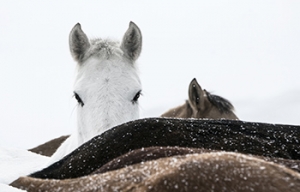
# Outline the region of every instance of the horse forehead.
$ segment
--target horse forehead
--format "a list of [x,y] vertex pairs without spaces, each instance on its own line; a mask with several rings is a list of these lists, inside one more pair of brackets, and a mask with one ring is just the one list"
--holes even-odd
[[84,66],[80,66],[75,83],[75,89],[94,89],[96,90],[107,87],[107,91],[112,90],[116,87],[120,87],[129,89],[129,87],[133,89],[140,89],[141,84],[140,81],[137,70],[135,68],[132,64],[115,61],[116,62],[110,61],[104,61],[100,62],[96,59],[92,59],[91,61],[87,63],[86,62]]

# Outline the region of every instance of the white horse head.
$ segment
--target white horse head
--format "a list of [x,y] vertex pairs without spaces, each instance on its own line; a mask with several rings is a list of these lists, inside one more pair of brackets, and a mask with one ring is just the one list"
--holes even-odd
[[75,25],[70,34],[69,41],[71,54],[77,63],[78,71],[74,88],[74,95],[78,102],[77,116],[78,124],[76,132],[69,137],[61,146],[52,157],[56,160],[61,158],[85,142],[111,128],[122,123],[139,118],[139,111],[138,100],[141,93],[141,84],[135,63],[140,54],[142,46],[142,35],[137,25],[130,21],[129,27],[125,34],[121,43],[107,39],[93,39],[89,40],[84,32],[83,32],[79,23]]

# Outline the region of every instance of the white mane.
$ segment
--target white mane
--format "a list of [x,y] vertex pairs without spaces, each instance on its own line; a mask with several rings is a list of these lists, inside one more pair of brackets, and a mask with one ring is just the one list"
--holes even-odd
[[138,100],[141,90],[141,85],[135,62],[141,52],[142,38],[139,28],[131,21],[128,29],[123,38],[122,42],[113,41],[106,39],[96,39],[88,40],[81,28],[80,24],[75,25],[70,34],[70,50],[73,57],[78,64],[78,70],[74,87],[74,97],[78,100],[77,117],[78,124],[77,129],[58,149],[51,158],[50,164],[57,161],[85,142],[111,128],[122,123],[139,118],[139,111]]

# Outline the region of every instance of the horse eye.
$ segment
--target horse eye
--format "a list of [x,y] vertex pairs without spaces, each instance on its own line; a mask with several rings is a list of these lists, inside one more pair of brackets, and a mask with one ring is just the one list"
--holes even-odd
[[78,102],[81,106],[82,108],[84,105],[84,104],[82,100],[79,95],[75,92],[74,91],[74,96]]
[[132,101],[133,104],[137,102],[141,94],[141,90],[137,92]]

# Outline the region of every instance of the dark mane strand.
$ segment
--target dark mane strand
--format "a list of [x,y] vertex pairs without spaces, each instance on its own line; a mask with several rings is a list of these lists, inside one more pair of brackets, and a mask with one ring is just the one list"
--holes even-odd
[[234,108],[230,101],[224,98],[217,95],[214,95],[205,90],[204,90],[206,93],[208,99],[214,106],[218,108],[219,111],[223,113],[231,112],[235,109]]

